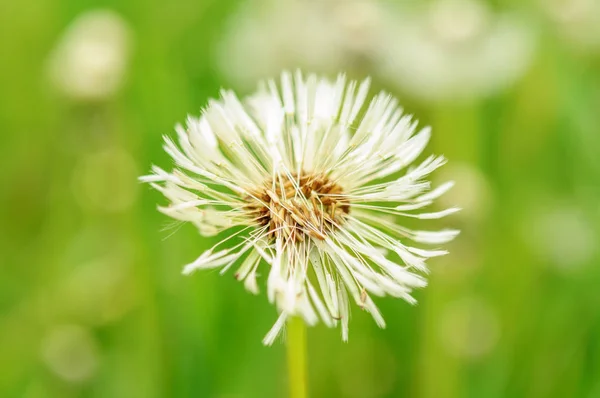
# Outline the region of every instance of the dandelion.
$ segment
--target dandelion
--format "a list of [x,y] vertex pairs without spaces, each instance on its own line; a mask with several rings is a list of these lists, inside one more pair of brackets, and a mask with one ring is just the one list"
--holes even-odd
[[[239,85],[253,87],[257,79],[273,75],[286,68],[300,66],[319,71],[332,71],[343,67],[352,72],[359,73],[379,61],[375,57],[385,49],[379,49],[387,37],[387,26],[382,24],[384,10],[378,0],[347,1],[343,0],[319,1],[287,0],[265,1],[245,1],[229,20],[223,36],[219,41],[215,54],[216,66],[232,81]],[[254,60],[249,64],[248,59]]]
[[574,51],[583,54],[596,54],[600,49],[600,3],[594,0],[539,0],[542,10],[550,20],[556,29],[558,34]]
[[264,345],[272,344],[289,318],[302,318],[307,325],[314,325],[320,320],[329,327],[341,325],[342,340],[347,340],[351,301],[371,315],[381,328],[386,324],[372,297],[390,295],[414,304],[413,289],[425,287],[426,259],[447,254],[437,246],[452,240],[459,231],[447,229],[435,231],[414,230],[396,222],[397,218],[436,219],[457,212],[457,207],[439,211],[424,210],[452,186],[452,181],[433,188],[426,176],[445,163],[443,156],[430,156],[411,167],[430,139],[430,128],[417,128],[418,123],[409,115],[404,115],[396,99],[383,91],[367,101],[369,79],[359,83],[339,75],[334,82],[312,75],[305,77],[299,71],[294,74],[283,72],[279,86],[272,80],[262,83],[255,94],[241,102],[232,91],[222,90],[220,100],[210,100],[199,118],[189,117],[186,126],[176,125],[178,144],[166,136],[164,149],[175,161],[177,168],[169,172],[153,165],[151,175],[142,177],[170,201],[170,205],[158,208],[166,215],[196,225],[202,235],[208,236],[230,231],[225,238],[184,268],[183,273],[188,274],[200,269],[220,268],[222,274],[235,266],[234,276],[252,293],[259,293],[258,277],[265,275],[267,299],[276,306],[279,317],[264,339]]
[[510,12],[496,13],[489,9],[485,3],[478,0],[436,0],[425,4],[404,5],[391,10],[387,14],[392,21],[385,24],[391,27],[386,37],[394,38],[381,47],[384,51],[379,66],[379,73],[410,95],[424,101],[470,100],[494,94],[516,82],[528,69],[532,61],[535,45],[534,33],[528,24],[515,14]]
[[128,62],[131,34],[128,25],[121,16],[113,11],[99,9],[86,12],[79,16],[68,28],[52,53],[48,65],[48,71],[51,81],[59,92],[72,99],[82,101],[98,101],[105,100],[113,96],[122,86]]

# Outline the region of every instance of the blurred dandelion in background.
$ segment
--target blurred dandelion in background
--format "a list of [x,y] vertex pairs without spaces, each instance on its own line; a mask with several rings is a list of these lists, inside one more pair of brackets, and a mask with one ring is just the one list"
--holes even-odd
[[536,33],[525,18],[514,12],[497,13],[480,0],[437,0],[425,3],[397,3],[374,0],[350,1],[308,1],[286,0],[284,1],[246,2],[229,22],[225,36],[221,41],[217,51],[218,66],[232,81],[246,86],[257,79],[269,76],[284,68],[299,66],[319,71],[329,71],[341,68],[358,73],[368,71],[384,82],[389,82],[416,99],[429,101],[462,99],[467,100],[496,93],[515,83],[527,70],[532,60],[536,44]]
[[113,11],[99,9],[83,13],[68,27],[52,53],[48,65],[50,77],[56,89],[64,95],[72,99],[82,101],[96,101],[103,100],[114,95],[122,86],[127,67],[131,42],[131,35],[129,27],[120,15]]
[[558,35],[574,50],[582,54],[589,53],[597,53],[600,49],[600,2],[596,0],[538,0],[538,3],[541,7],[544,13],[553,25]]
[[385,45],[381,47],[385,51],[380,58],[380,73],[391,83],[397,85],[399,89],[418,99],[427,101],[466,100],[490,95],[515,83],[527,70],[532,60],[535,48],[535,33],[524,19],[512,13],[497,13],[490,9],[486,3],[478,0],[433,0],[435,1],[409,4],[390,4],[390,12],[386,13],[389,28]]
[[343,0],[317,1],[287,0],[270,0],[264,1],[252,0],[242,4],[235,14],[229,19],[224,37],[220,39],[216,54],[217,66],[236,85],[244,87],[252,87],[258,79],[263,79],[275,75],[284,69],[300,68],[323,72],[341,69],[352,72],[363,73],[369,70],[379,52],[378,47],[382,42],[385,32],[381,23],[383,10],[378,0],[347,1]]

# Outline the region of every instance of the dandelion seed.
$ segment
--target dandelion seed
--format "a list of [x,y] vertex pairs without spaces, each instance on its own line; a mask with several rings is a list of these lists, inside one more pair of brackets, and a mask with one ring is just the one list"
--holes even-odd
[[213,235],[236,227],[236,231],[184,268],[185,275],[200,269],[220,268],[224,272],[238,264],[234,276],[252,293],[258,292],[257,276],[266,275],[266,295],[279,311],[279,318],[262,342],[270,345],[280,332],[289,316],[299,316],[310,326],[322,320],[329,328],[341,324],[343,340],[348,340],[349,300],[372,315],[378,326],[386,325],[371,296],[389,295],[414,303],[412,289],[425,286],[426,259],[447,253],[443,250],[414,247],[412,242],[438,246],[454,238],[458,232],[453,230],[429,231],[413,230],[396,223],[396,218],[408,217],[420,219],[440,218],[457,210],[435,211],[422,210],[451,187],[448,183],[438,188],[431,187],[425,177],[446,162],[442,156],[432,156],[403,172],[423,151],[430,136],[430,128],[419,129],[411,116],[403,114],[395,99],[383,92],[368,101],[369,80],[358,83],[339,75],[335,82],[309,75],[283,72],[279,88],[274,80],[262,83],[257,93],[241,102],[232,91],[222,91],[220,100],[211,100],[199,118],[189,117],[186,127],[177,126],[178,146],[167,136],[164,147],[178,167],[169,173],[154,165],[152,174],[141,178],[165,195],[171,205],[158,208],[168,216],[195,224],[203,235]]

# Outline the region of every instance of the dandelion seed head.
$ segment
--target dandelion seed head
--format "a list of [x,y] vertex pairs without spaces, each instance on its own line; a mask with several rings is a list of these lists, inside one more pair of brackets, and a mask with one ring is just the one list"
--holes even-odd
[[582,55],[589,54],[589,55],[596,54],[600,51],[600,3],[594,0],[538,0],[542,10],[550,20],[559,35],[573,51]]
[[257,294],[261,288],[259,276],[266,275],[266,296],[277,309],[279,317],[262,342],[272,344],[290,316],[300,316],[309,326],[321,321],[330,327],[341,325],[342,339],[347,340],[351,301],[371,315],[381,328],[386,323],[371,297],[389,295],[414,303],[413,289],[425,286],[426,260],[447,253],[437,247],[426,249],[420,245],[440,245],[453,239],[459,232],[448,229],[437,231],[411,230],[397,221],[403,218],[436,219],[457,212],[457,208],[434,211],[425,209],[453,186],[450,182],[433,188],[426,177],[446,162],[442,156],[430,156],[413,165],[426,146],[432,131],[427,127],[419,129],[412,116],[404,114],[394,98],[383,91],[369,100],[369,79],[362,82],[348,81],[342,74],[334,81],[299,72],[283,72],[279,84],[272,80],[261,83],[255,94],[241,100],[230,90],[222,90],[220,100],[211,100],[199,118],[189,116],[186,126],[176,126],[178,144],[166,136],[164,150],[175,160],[176,168],[170,172],[154,166],[150,175],[141,178],[163,194],[170,203],[158,209],[173,219],[195,224],[203,236],[235,230],[184,268],[184,275],[200,269],[220,269],[222,274],[236,266],[235,277],[251,292]]
[[48,64],[48,74],[57,91],[69,98],[79,101],[100,101],[110,99],[122,87],[127,67],[132,38],[129,25],[120,15],[111,10],[96,9],[84,13],[77,17],[66,30],[61,38],[57,43],[50,57]]
[[382,48],[383,52],[380,62],[376,64],[380,74],[407,94],[422,101],[467,101],[492,95],[509,87],[527,71],[531,63],[536,45],[536,37],[530,24],[514,12],[496,13],[480,0],[435,0],[431,2],[396,5],[395,10],[388,13],[388,31],[386,37],[391,38]]
[[430,28],[436,35],[439,40],[450,44],[454,43],[458,44],[476,40],[483,34],[485,34],[489,25],[490,11],[480,3],[472,0],[442,0],[432,3],[427,17],[429,18]]

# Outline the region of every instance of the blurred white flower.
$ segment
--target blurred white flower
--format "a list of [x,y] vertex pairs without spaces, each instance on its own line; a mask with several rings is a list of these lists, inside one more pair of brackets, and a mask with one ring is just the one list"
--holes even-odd
[[66,381],[80,383],[89,380],[95,373],[98,367],[99,358],[99,350],[95,339],[89,330],[79,325],[60,325],[52,329],[42,341],[41,354],[42,358],[51,371]]
[[80,101],[103,100],[112,96],[121,88],[128,61],[131,36],[127,23],[115,12],[108,10],[93,10],[80,15],[67,29],[60,39],[51,55],[49,63],[49,75],[56,88],[66,96]]
[[227,30],[218,47],[216,57],[219,68],[231,80],[238,85],[247,87],[255,84],[256,80],[275,75],[282,70],[299,67],[324,72],[353,69],[353,65],[370,59],[378,53],[376,46],[382,42],[383,31],[380,24],[382,10],[377,0],[348,1],[344,0],[315,1],[293,0],[253,0],[245,3],[231,19]]
[[538,0],[546,14],[554,23],[559,33],[575,50],[583,52],[596,52],[600,50],[600,1],[596,0]]
[[532,58],[535,42],[533,32],[522,20],[511,14],[495,14],[482,2],[475,0],[435,0],[430,3],[419,3],[412,6],[400,6],[386,14],[390,20],[386,23],[390,28],[379,65],[381,74],[408,94],[423,100],[466,100],[492,94],[512,84],[527,70]]
[[596,253],[597,249],[598,236],[594,230],[584,212],[570,205],[542,206],[541,210],[537,203],[538,209],[533,211],[523,226],[523,235],[533,252],[541,260],[555,266],[558,270],[567,271],[572,271],[588,264]]
[[[457,207],[439,211],[423,210],[453,186],[447,182],[433,189],[426,177],[446,162],[442,156],[430,156],[417,165],[411,166],[424,149],[430,137],[430,128],[417,130],[417,122],[402,112],[394,98],[383,92],[368,100],[369,79],[359,84],[340,75],[334,83],[311,74],[305,78],[299,71],[294,75],[283,72],[279,88],[273,80],[261,84],[257,93],[241,102],[232,91],[222,91],[220,100],[211,100],[200,118],[189,117],[186,128],[177,125],[178,146],[168,137],[164,148],[176,162],[178,169],[168,172],[153,166],[153,174],[140,179],[163,193],[171,203],[159,209],[173,218],[194,223],[203,235],[212,235],[235,228],[230,235],[184,268],[185,275],[199,269],[221,268],[223,273],[241,259],[236,275],[252,293],[258,291],[257,279],[265,262],[268,266],[267,296],[281,314],[263,342],[271,345],[289,316],[299,315],[311,326],[320,319],[331,328],[341,322],[343,340],[348,338],[349,299],[370,313],[381,328],[386,324],[371,297],[390,295],[414,303],[411,290],[427,285],[421,274],[427,272],[426,259],[446,254],[445,250],[416,248],[414,244],[442,245],[459,234],[456,230],[423,231],[406,228],[397,222],[397,218],[436,219],[457,212]],[[390,178],[402,170],[402,176]],[[229,242],[237,236],[238,244]]]
[[335,70],[368,68],[390,83],[395,83],[408,94],[423,100],[468,99],[492,94],[510,85],[526,71],[532,59],[535,42],[533,31],[524,21],[509,13],[495,14],[478,0],[435,0],[430,3],[410,6],[375,0],[347,1],[341,0],[319,1],[286,0],[278,1],[262,1],[254,0],[246,3],[232,19],[221,43],[216,57],[221,70],[234,82],[246,86],[257,79],[272,75],[285,68],[300,66],[326,72]]

